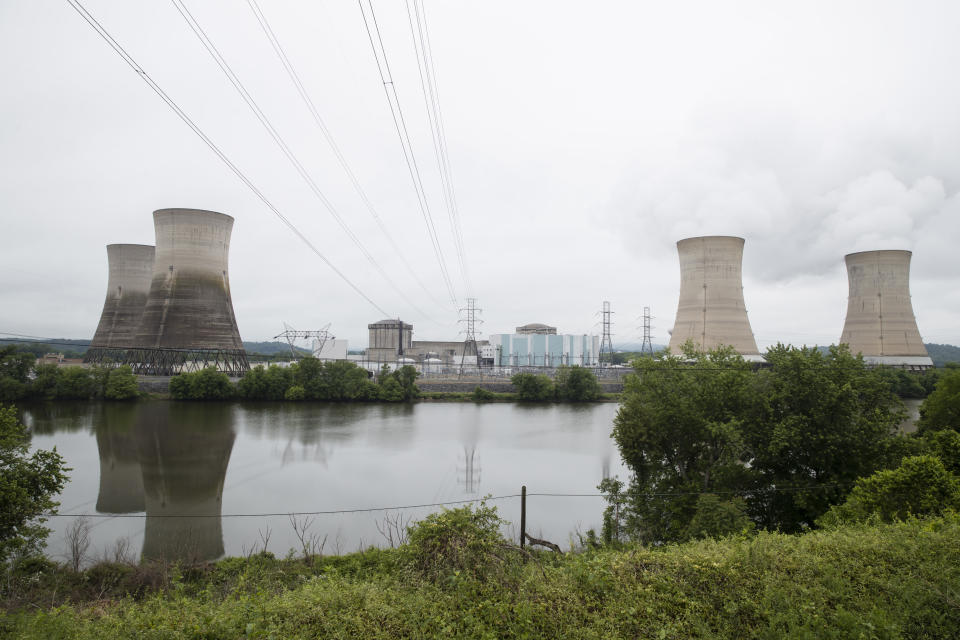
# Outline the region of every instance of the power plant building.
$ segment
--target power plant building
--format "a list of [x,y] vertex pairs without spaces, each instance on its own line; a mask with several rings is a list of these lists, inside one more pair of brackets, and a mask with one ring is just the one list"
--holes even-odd
[[[459,364],[465,359],[466,364],[476,364],[476,354],[470,353],[464,357],[465,343],[461,341],[421,341],[413,340],[413,325],[398,319],[385,319],[368,325],[369,337],[369,344],[364,361],[375,363],[397,363],[402,362],[410,364],[428,362],[448,365]],[[477,341],[478,348],[488,343],[485,341]]]
[[845,256],[848,277],[849,293],[846,318],[840,342],[849,345],[851,352],[861,354],[869,364],[918,369],[928,368],[934,366],[921,338],[913,311],[909,289],[909,275],[911,252],[904,250],[878,250],[852,253]]
[[495,349],[494,364],[500,366],[526,366],[557,367],[563,365],[578,365],[590,367],[596,366],[598,362],[600,343],[600,336],[561,334],[556,334],[554,328],[554,333],[534,332],[507,334],[493,334],[489,336],[489,345]]
[[139,327],[152,281],[155,253],[155,246],[134,244],[111,244],[106,246],[108,259],[108,282],[106,296],[99,323],[87,354],[87,359],[122,358],[124,349],[134,345],[136,333]]
[[677,242],[681,276],[680,292],[677,313],[669,344],[672,354],[680,353],[682,345],[690,339],[699,349],[709,350],[726,344],[751,361],[761,359],[748,318],[743,296],[742,275],[743,238],[728,236],[705,236],[684,239]]

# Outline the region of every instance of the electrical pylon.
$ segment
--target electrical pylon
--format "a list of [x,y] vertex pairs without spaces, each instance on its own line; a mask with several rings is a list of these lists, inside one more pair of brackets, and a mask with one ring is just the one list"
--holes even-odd
[[603,330],[597,363],[599,369],[602,365],[602,358],[605,353],[609,355],[613,353],[612,337],[611,330],[611,316],[613,312],[610,309],[610,302],[604,300],[602,314],[602,330]]
[[319,353],[323,348],[326,341],[335,338],[328,331],[330,324],[325,325],[321,330],[295,330],[284,322],[285,331],[273,337],[274,340],[282,337],[287,341],[290,347],[292,359],[297,360],[301,355],[296,352],[295,343],[297,339],[316,338],[319,342],[319,346],[313,353]]
[[465,314],[465,317],[460,319],[459,322],[465,323],[465,328],[462,332],[465,336],[464,344],[461,356],[461,360],[459,372],[459,376],[463,376],[464,366],[464,361],[468,355],[475,355],[477,369],[481,369],[482,364],[476,339],[476,329],[478,324],[482,324],[482,320],[477,319],[477,314],[483,310],[476,307],[476,298],[467,298],[467,307],[460,309],[461,313]]
[[651,330],[651,319],[650,308],[646,306],[643,309],[643,340],[640,352],[642,355],[649,354],[652,358],[654,354],[652,345]]

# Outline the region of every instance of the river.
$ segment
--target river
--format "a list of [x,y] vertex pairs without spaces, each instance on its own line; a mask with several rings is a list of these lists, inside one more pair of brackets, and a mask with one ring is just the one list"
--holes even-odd
[[557,405],[421,403],[411,405],[290,403],[201,403],[147,401],[136,403],[63,403],[24,407],[24,422],[33,429],[32,448],[57,448],[71,468],[70,481],[60,497],[62,517],[51,518],[48,554],[59,559],[66,557],[66,531],[77,514],[87,514],[91,543],[87,561],[112,556],[120,543],[130,557],[202,560],[247,553],[269,533],[268,549],[278,555],[303,548],[287,512],[331,512],[298,517],[298,525],[309,524],[305,538],[328,554],[350,552],[370,545],[389,546],[388,528],[439,510],[440,506],[417,506],[494,496],[490,502],[510,524],[503,532],[517,539],[521,504],[517,495],[524,484],[532,495],[528,497],[527,531],[567,548],[577,532],[599,527],[604,504],[595,487],[605,475],[627,476],[610,434],[618,404]]

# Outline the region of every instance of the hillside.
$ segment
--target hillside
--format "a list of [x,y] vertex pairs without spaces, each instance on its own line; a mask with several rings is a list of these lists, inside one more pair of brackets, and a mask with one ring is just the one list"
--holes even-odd
[[[22,638],[188,637],[219,638],[461,638],[899,638],[903,637],[954,638],[960,625],[960,515],[941,519],[816,531],[798,536],[764,533],[752,537],[699,542],[653,550],[640,547],[553,555],[546,551],[524,561],[506,546],[467,566],[426,575],[418,570],[420,558],[408,546],[305,561],[258,555],[224,560],[214,565],[170,570],[107,564],[55,585],[61,595],[50,597],[56,577],[47,571],[28,587],[41,592],[20,594],[16,612],[0,613],[0,633]],[[74,588],[75,603],[54,608]],[[124,598],[131,590],[142,595]]]
[[942,367],[948,362],[953,362],[960,363],[960,347],[944,344],[924,343],[929,355],[933,361],[935,366]]

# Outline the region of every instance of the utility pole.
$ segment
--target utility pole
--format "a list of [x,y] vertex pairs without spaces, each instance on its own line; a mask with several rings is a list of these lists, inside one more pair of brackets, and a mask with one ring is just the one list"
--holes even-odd
[[469,355],[474,355],[476,360],[476,364],[479,370],[482,364],[476,339],[476,331],[477,325],[483,322],[477,318],[477,314],[483,310],[476,307],[476,298],[467,298],[467,307],[459,309],[461,313],[466,317],[460,319],[459,322],[465,323],[465,328],[462,332],[465,336],[464,344],[461,356],[461,360],[459,372],[459,376],[463,375],[465,358]]
[[643,309],[643,340],[640,352],[641,356],[646,355],[653,357],[654,354],[652,345],[651,330],[651,316],[649,307],[645,306]]

